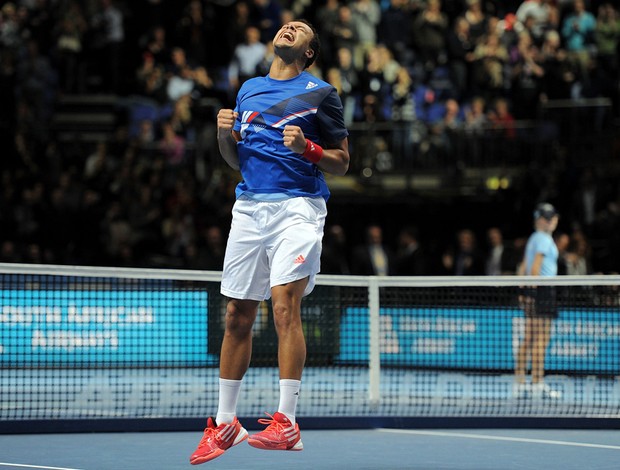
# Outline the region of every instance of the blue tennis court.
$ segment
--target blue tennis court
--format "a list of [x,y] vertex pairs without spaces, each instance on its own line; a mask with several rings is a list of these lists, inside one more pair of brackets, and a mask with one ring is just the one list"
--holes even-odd
[[246,469],[294,468],[298,469],[447,470],[569,469],[610,470],[619,468],[620,456],[620,432],[605,430],[504,430],[493,429],[459,430],[391,429],[357,430],[314,430],[302,431],[304,452],[283,452],[261,451],[243,443],[231,449],[218,459],[196,467],[189,465],[188,458],[201,436],[201,431],[191,432],[108,433],[0,435],[0,468],[83,470],[145,470],[169,470],[195,468]]

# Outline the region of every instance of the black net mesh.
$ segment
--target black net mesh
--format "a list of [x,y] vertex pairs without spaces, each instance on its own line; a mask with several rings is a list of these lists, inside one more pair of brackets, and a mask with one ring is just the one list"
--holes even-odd
[[[541,396],[529,393],[515,393],[515,358],[527,328],[522,299],[524,291],[519,285],[496,285],[490,280],[475,286],[449,285],[428,287],[413,280],[398,287],[379,287],[379,311],[373,315],[369,306],[369,288],[353,281],[349,287],[322,281],[301,306],[308,353],[298,410],[298,416],[328,417],[507,416],[588,417],[614,418],[620,414],[620,285],[582,285],[552,287],[558,317],[551,321],[550,337],[545,356],[545,384],[554,393]],[[8,421],[43,419],[146,418],[199,418],[214,414],[217,408],[218,364],[226,300],[219,293],[218,280],[148,278],[153,274],[145,270],[141,276],[116,277],[107,270],[100,275],[0,274],[0,420]],[[273,411],[278,403],[277,343],[270,302],[262,302],[254,329],[253,356],[239,399],[238,416],[260,416],[265,411]],[[375,350],[380,368],[370,367]]]

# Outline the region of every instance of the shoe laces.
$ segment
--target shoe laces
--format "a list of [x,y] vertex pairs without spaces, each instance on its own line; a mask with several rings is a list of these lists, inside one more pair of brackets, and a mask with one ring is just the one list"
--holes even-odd
[[221,441],[220,436],[220,434],[217,428],[218,427],[212,428],[206,428],[203,435],[203,436],[199,444],[199,447],[205,445],[211,441],[215,441],[217,442]]
[[264,413],[271,419],[261,418],[257,421],[261,424],[268,425],[268,427],[264,430],[273,430],[277,432],[283,431],[293,425],[290,423],[282,423],[276,420],[273,416],[268,413]]

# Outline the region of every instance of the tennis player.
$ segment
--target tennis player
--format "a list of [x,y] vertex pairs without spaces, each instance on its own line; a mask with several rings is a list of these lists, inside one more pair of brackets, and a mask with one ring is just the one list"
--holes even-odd
[[[552,320],[558,317],[555,288],[551,286],[537,286],[525,288],[519,299],[520,305],[525,315],[525,328],[524,337],[519,347],[515,364],[515,386],[514,395],[519,398],[525,397],[530,390],[533,398],[559,398],[559,393],[550,389],[544,382],[545,356],[550,339]],[[558,250],[552,235],[558,225],[559,217],[555,207],[548,203],[541,203],[536,206],[534,213],[534,221],[535,231],[529,238],[526,245],[524,258],[518,269],[518,275],[545,276],[557,276]],[[527,387],[526,376],[527,362],[531,359],[531,388]]]
[[[329,192],[322,171],[344,176],[349,167],[348,132],[344,123],[342,104],[334,87],[305,71],[316,60],[320,47],[319,37],[314,27],[303,19],[286,23],[274,37],[275,56],[267,76],[249,79],[238,92],[235,110],[221,109],[217,117],[219,149],[224,159],[232,168],[240,170],[243,180],[237,187],[231,227],[225,255],[221,293],[228,297],[224,336],[221,348],[218,410],[215,418],[209,418],[203,437],[190,459],[191,464],[204,463],[221,455],[229,448],[247,439],[251,446],[269,450],[302,450],[303,446],[295,416],[306,352],[301,316],[301,300],[313,290],[320,266],[321,244]],[[259,422],[267,425],[266,429],[250,437],[236,417],[237,402],[243,378],[250,364],[252,345],[252,328],[260,302],[270,298],[272,302],[278,345],[280,395],[278,411]]]

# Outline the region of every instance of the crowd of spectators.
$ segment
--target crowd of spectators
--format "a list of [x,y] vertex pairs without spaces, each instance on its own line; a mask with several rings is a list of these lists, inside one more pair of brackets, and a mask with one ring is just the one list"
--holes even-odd
[[[573,0],[486,1],[482,0],[366,0],[310,2],[306,0],[188,1],[139,0],[16,0],[0,2],[0,142],[3,149],[0,203],[0,261],[13,262],[220,269],[237,175],[220,166],[201,168],[195,158],[197,151],[215,152],[212,106],[232,106],[237,91],[245,79],[267,72],[273,54],[272,37],[283,22],[302,16],[316,24],[322,39],[322,55],[310,71],[335,85],[342,99],[348,123],[382,121],[411,123],[412,129],[424,128],[426,148],[448,150],[448,134],[456,128],[474,131],[499,125],[512,138],[514,120],[534,119],[540,104],[552,99],[611,97],[615,114],[618,110],[620,19],[616,3]],[[119,98],[119,126],[111,138],[95,143],[59,143],[50,123],[57,101],[66,95],[113,94]],[[567,205],[576,223],[569,228],[572,245],[580,233],[597,237],[620,233],[620,195],[613,183],[598,187],[580,176],[579,201]],[[455,244],[430,251],[420,274],[466,274]],[[406,220],[402,232],[388,243],[396,258],[413,231]],[[476,227],[458,232],[458,241],[479,235],[492,227]],[[404,151],[412,147],[414,131],[401,136]],[[484,272],[484,259],[476,260],[477,273]],[[346,272],[361,273],[366,268],[347,266]],[[599,269],[580,262],[580,271]],[[326,236],[326,253],[332,236]],[[404,273],[403,267],[388,272]],[[338,227],[343,236],[348,228]],[[618,270],[613,264],[604,270]]]
[[[347,231],[338,223],[327,227],[324,243],[324,258],[322,262],[322,272],[326,274],[383,275],[414,276],[432,275],[453,276],[515,275],[523,258],[527,235],[506,240],[502,228],[492,225],[479,231],[469,228],[458,229],[450,242],[443,245],[436,245],[414,225],[408,224],[399,229],[394,243],[385,239],[383,226],[375,223],[365,226],[365,237],[363,241],[348,248]],[[559,229],[554,235],[559,252],[558,275],[576,275],[603,274],[596,267],[597,261],[593,255],[593,248],[588,237],[580,227],[574,227],[568,232]]]

